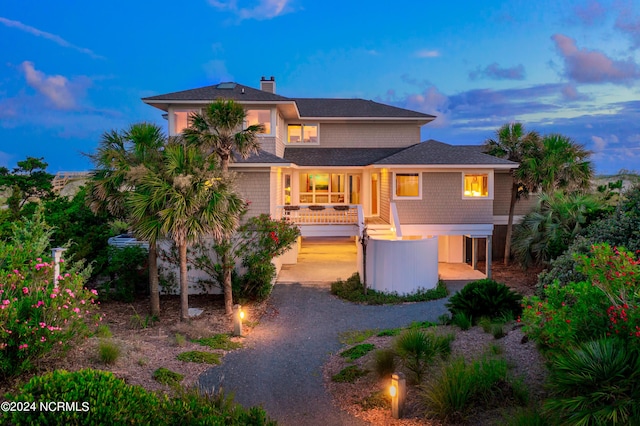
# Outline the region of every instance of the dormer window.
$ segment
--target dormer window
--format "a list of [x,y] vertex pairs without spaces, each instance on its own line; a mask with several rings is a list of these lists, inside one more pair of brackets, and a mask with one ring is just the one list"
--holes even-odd
[[265,131],[259,134],[263,135],[272,135],[272,113],[271,109],[248,109],[246,111],[245,126],[247,127],[260,124],[264,127]]
[[288,138],[287,140],[289,144],[319,144],[318,129],[318,124],[288,124]]

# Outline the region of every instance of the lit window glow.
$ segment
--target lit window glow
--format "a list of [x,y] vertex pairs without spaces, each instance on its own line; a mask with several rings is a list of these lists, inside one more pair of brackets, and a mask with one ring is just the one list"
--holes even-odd
[[174,111],[173,115],[174,121],[174,130],[173,134],[177,135],[183,132],[183,130],[189,126],[189,116],[200,111],[194,109],[191,110]]
[[271,134],[271,110],[267,109],[253,109],[246,111],[245,125],[248,127],[253,125],[257,125],[261,124],[264,128],[264,132],[261,132],[261,134]]
[[463,193],[465,197],[469,197],[473,198],[480,197],[488,197],[489,193],[488,176],[487,174],[478,174],[474,175],[464,175],[464,188]]
[[420,173],[395,173],[395,197],[420,197]]
[[294,144],[303,143],[318,143],[318,124],[288,124],[288,143]]

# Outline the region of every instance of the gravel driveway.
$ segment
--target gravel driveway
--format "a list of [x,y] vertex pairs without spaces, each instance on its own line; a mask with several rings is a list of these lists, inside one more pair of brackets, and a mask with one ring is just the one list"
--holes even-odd
[[[364,306],[344,302],[330,295],[327,285],[302,285],[296,284],[276,284],[271,296],[269,309],[248,337],[244,347],[225,356],[223,365],[212,368],[200,376],[200,386],[208,390],[222,386],[226,392],[232,392],[235,396],[235,401],[245,406],[262,405],[270,416],[283,425],[361,425],[365,423],[337,409],[333,404],[323,385],[322,366],[329,354],[336,352],[342,347],[337,338],[341,332],[352,330],[381,329],[405,326],[414,321],[436,321],[439,316],[447,312],[444,299],[437,301],[385,306]],[[464,282],[447,282],[451,292],[461,288]]]

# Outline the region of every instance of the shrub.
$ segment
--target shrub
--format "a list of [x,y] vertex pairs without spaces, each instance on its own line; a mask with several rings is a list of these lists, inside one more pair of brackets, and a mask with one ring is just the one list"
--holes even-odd
[[172,371],[166,368],[162,367],[153,372],[153,376],[154,380],[158,381],[159,383],[171,386],[176,386],[184,379],[183,375]]
[[515,292],[505,285],[489,279],[482,279],[470,283],[457,293],[453,295],[445,306],[449,309],[454,318],[456,314],[463,313],[472,319],[474,322],[485,316],[493,319],[511,315],[514,317],[518,316],[522,310],[521,304],[522,296]]
[[629,351],[623,342],[617,339],[600,339],[595,341],[587,342],[553,360],[550,370],[549,382],[552,395],[544,404],[544,408],[552,417],[560,420],[561,424],[569,424],[620,425],[635,424],[640,417],[640,358],[637,351]]
[[198,351],[187,351],[177,355],[177,359],[184,362],[204,363],[209,364],[221,364],[220,355],[215,353],[210,352]]
[[338,373],[332,376],[331,381],[339,383],[354,383],[358,379],[365,376],[368,372],[368,371],[357,366],[353,365],[347,367],[343,369]]
[[[0,376],[18,375],[33,368],[35,362],[45,357],[62,354],[75,340],[89,334],[88,322],[96,323],[100,318],[94,317],[96,292],[83,288],[87,271],[63,262],[60,266],[61,270],[57,288],[53,282],[54,264],[40,257],[31,260],[27,260],[36,253],[43,253],[34,249],[43,250],[41,241],[43,222],[35,223],[31,228],[16,228],[15,237],[11,244],[0,241],[0,254],[11,252],[11,256],[5,257],[3,266],[0,270],[0,325],[0,372]],[[31,229],[31,237],[24,234],[25,229]]]
[[396,339],[395,344],[395,350],[402,360],[404,367],[408,369],[412,374],[410,378],[412,382],[417,383],[421,382],[427,367],[439,356],[443,358],[450,353],[450,344],[453,339],[453,335],[439,336],[434,333],[426,333],[418,329],[409,329]]
[[381,349],[374,352],[374,356],[373,361],[374,370],[379,378],[386,378],[391,376],[395,372],[397,367],[396,358],[396,354],[394,350],[390,349]]
[[394,304],[409,302],[429,301],[443,298],[448,295],[448,291],[444,282],[440,280],[436,288],[427,290],[419,289],[414,293],[400,296],[396,293],[385,293],[370,289],[367,290],[367,294],[364,294],[364,288],[362,284],[358,273],[355,273],[346,280],[339,280],[331,284],[331,293],[342,299],[357,303],[373,305]]
[[110,299],[131,302],[135,299],[136,294],[148,292],[148,251],[144,248],[136,245],[119,248],[108,246],[108,264],[104,273],[110,278],[100,286],[101,299],[106,300]]
[[40,424],[56,425],[60,424],[96,426],[107,424],[121,425],[128,424],[208,425],[213,424],[242,425],[264,425],[275,426],[274,422],[269,419],[263,409],[256,407],[245,409],[220,393],[212,395],[203,394],[196,390],[186,391],[179,391],[177,396],[171,399],[145,390],[141,387],[129,385],[109,372],[87,369],[69,373],[60,369],[42,376],[32,378],[28,383],[21,387],[15,396],[6,395],[10,401],[32,402],[51,401],[77,402],[79,411],[56,410],[48,411],[17,411],[10,413],[9,422],[18,426]]
[[120,347],[112,341],[105,340],[99,343],[99,356],[101,361],[106,364],[114,364],[120,355]]
[[361,357],[365,355],[376,347],[372,344],[359,344],[355,346],[340,353],[340,356],[347,358],[352,361]]
[[101,324],[97,327],[95,335],[100,338],[110,338],[113,336],[111,331],[108,326],[109,325],[103,324]]
[[452,316],[450,323],[457,326],[464,331],[469,330],[473,324],[473,320],[471,316],[463,312],[459,312]]

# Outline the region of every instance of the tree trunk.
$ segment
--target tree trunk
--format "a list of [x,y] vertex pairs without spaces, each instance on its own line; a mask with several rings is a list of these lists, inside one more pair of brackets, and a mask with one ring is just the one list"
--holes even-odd
[[229,253],[225,252],[222,256],[221,260],[223,267],[223,276],[224,280],[223,284],[225,307],[225,315],[233,315],[233,305],[232,282],[232,275],[233,265],[229,265]]
[[188,290],[188,286],[187,257],[187,244],[185,243],[179,245],[180,276],[180,288],[181,304],[180,321],[189,321],[189,316]]
[[518,186],[514,179],[512,186],[512,191],[509,212],[505,245],[504,262],[505,267],[509,264],[511,251],[511,242],[513,223],[513,219],[516,201],[517,197]]
[[151,316],[160,317],[159,285],[157,257],[157,242],[150,242],[148,256],[149,278],[150,304]]

